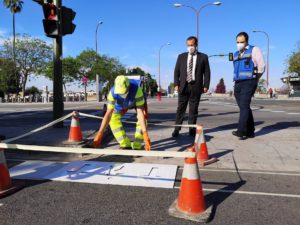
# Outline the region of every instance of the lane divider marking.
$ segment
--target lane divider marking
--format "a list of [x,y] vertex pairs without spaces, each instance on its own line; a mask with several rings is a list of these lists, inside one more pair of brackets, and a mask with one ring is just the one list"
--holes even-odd
[[[207,188],[203,188],[203,191],[210,192],[230,193],[237,194],[255,195],[262,196],[266,196],[281,197],[296,198],[300,198],[300,195],[291,194],[277,193],[258,192],[244,191],[233,190],[213,189]],[[176,186],[173,188],[178,189],[181,187]]]
[[[293,173],[279,172],[275,172],[259,171],[254,171],[244,170],[240,170],[238,171],[239,173],[252,174],[257,174],[270,175],[274,175],[291,176],[300,176],[300,173]],[[237,173],[237,172],[236,170],[229,170],[213,169],[200,169],[200,173],[201,171],[214,172],[224,172],[233,173]],[[183,168],[181,167],[179,167],[178,170],[183,170]]]

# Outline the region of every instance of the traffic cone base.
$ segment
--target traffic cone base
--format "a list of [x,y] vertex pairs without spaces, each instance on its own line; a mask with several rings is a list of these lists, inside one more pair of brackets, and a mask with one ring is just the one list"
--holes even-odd
[[210,206],[204,211],[200,213],[194,214],[185,212],[179,209],[177,205],[178,205],[178,200],[175,200],[170,207],[168,211],[169,215],[175,217],[198,222],[207,222],[210,220],[212,213],[212,206]]
[[0,199],[4,197],[14,193],[23,188],[24,188],[25,184],[22,182],[12,182],[11,188],[10,186],[8,189],[1,191],[0,192]]
[[0,149],[0,199],[10,194],[14,193],[20,189],[24,187],[24,183],[20,182],[12,182],[11,178],[10,177],[9,171],[6,165],[5,158],[3,151],[3,150]]
[[210,158],[207,160],[201,161],[200,159],[198,162],[198,166],[199,164],[202,168],[203,167],[216,162],[220,160],[219,159],[214,157],[211,158]]
[[199,125],[198,127],[197,125],[197,134],[195,140],[194,147],[194,151],[198,152],[197,153],[197,158],[198,164],[202,167],[214,163],[218,161],[218,159],[214,157],[210,157],[208,153],[208,150],[205,138],[204,133],[203,125]]

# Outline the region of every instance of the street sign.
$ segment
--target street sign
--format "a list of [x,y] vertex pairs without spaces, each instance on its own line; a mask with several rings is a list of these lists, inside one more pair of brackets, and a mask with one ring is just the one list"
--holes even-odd
[[87,76],[83,76],[81,79],[82,84],[86,85],[88,83],[88,79]]

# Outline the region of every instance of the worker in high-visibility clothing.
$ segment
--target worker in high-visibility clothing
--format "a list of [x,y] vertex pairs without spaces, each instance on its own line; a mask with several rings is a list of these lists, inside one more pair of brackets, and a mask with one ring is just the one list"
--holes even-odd
[[[143,140],[145,145],[145,150],[151,150],[151,144],[146,128],[145,109],[145,101],[143,92],[141,87],[137,83],[132,80],[129,80],[126,76],[120,75],[115,79],[114,85],[111,89],[108,96],[108,102],[107,111],[104,117],[97,135],[94,139],[94,147],[99,148],[103,138],[103,134],[108,124],[109,124],[113,134],[115,138],[118,142],[121,149],[130,149],[141,150]],[[127,110],[135,107],[137,114],[137,119],[135,135],[135,140],[131,143],[128,137],[127,137],[121,121],[122,116]]]

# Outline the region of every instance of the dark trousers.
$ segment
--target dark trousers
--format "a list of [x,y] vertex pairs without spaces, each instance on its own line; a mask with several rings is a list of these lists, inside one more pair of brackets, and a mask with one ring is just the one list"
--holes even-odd
[[[184,88],[180,94],[179,92],[178,101],[178,105],[176,115],[176,120],[175,124],[182,124],[183,122],[187,106],[189,104],[188,124],[196,124],[197,119],[198,115],[198,108],[200,100],[201,95],[201,91],[200,87],[196,87],[192,84],[186,84]],[[181,130],[179,129],[181,128],[177,127],[174,129]],[[196,130],[194,129],[190,129],[190,131],[192,130]]]
[[234,89],[234,93],[236,100],[237,103],[240,110],[238,127],[237,132],[242,135],[250,135],[254,134],[255,127],[254,126],[254,121],[252,111],[250,107],[251,99],[254,94],[257,87],[257,80],[255,79],[250,79],[252,80],[248,80],[236,81],[235,84]]

